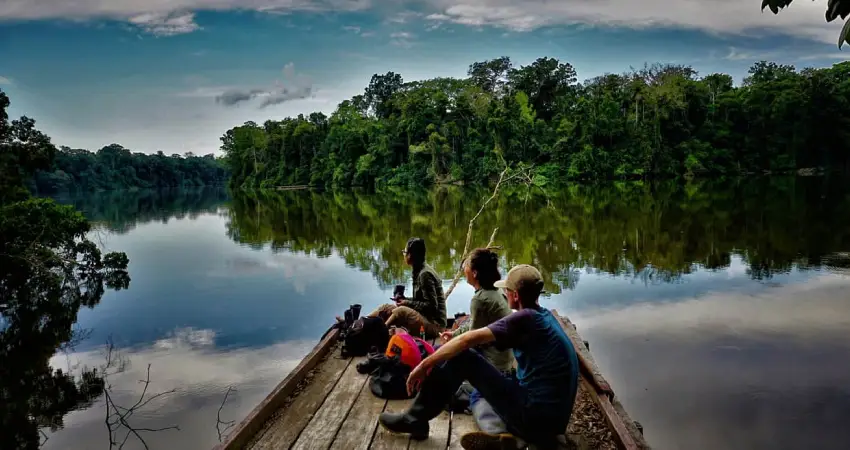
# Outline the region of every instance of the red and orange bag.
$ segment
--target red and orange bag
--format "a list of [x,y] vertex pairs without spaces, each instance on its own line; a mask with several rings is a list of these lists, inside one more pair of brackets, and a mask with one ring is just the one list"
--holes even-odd
[[398,357],[399,361],[408,366],[411,370],[417,366],[426,357],[434,353],[435,350],[431,344],[421,339],[405,333],[396,333],[390,339],[385,354],[389,358]]

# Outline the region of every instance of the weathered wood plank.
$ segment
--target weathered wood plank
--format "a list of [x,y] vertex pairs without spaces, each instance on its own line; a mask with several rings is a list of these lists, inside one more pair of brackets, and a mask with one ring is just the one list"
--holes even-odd
[[567,317],[563,317],[558,314],[556,310],[551,310],[552,314],[558,319],[562,327],[570,339],[576,351],[580,364],[581,371],[595,386],[597,392],[602,392],[611,397],[615,396],[614,395],[613,389],[601,373],[589,351],[585,346],[581,337],[576,330],[573,324]]
[[[409,441],[409,436],[390,433],[383,426],[378,425],[374,438],[369,448],[373,450],[390,450],[407,449]],[[396,413],[406,411],[412,403],[413,399],[406,400],[391,400],[387,402],[385,411]]]
[[353,406],[344,420],[330,447],[331,450],[364,450],[368,449],[378,426],[377,419],[387,404],[387,400],[376,397],[371,391],[367,380],[363,385]]
[[317,368],[317,372],[309,384],[293,400],[291,404],[280,410],[277,417],[272,418],[264,433],[257,441],[252,448],[256,450],[287,449],[292,445],[337,383],[340,377],[350,363],[352,359],[340,359],[337,355],[333,355]]
[[445,450],[448,446],[451,416],[451,413],[444,411],[438,416],[429,422],[430,430],[428,439],[420,441],[410,440],[409,450]]
[[273,389],[271,393],[244,418],[214,450],[235,450],[245,448],[257,432],[261,430],[268,419],[283,405],[286,400],[294,391],[296,387],[306,376],[335,346],[338,341],[339,329],[334,329],[310,352],[293,371]]
[[449,436],[448,449],[453,450],[462,450],[460,440],[463,435],[470,432],[478,431],[478,427],[472,415],[460,413],[452,413],[450,421],[450,431]]
[[599,406],[608,425],[614,440],[617,444],[618,448],[622,450],[639,450],[642,448],[636,442],[634,437],[610,402],[607,396],[599,394],[593,387],[586,378],[582,377],[580,383],[584,384],[584,388],[589,392],[595,403]]
[[366,358],[360,357],[352,360],[335,386],[317,412],[303,430],[295,443],[291,448],[295,450],[316,449],[328,450],[343,422],[348,415],[366,381],[367,376],[358,373],[355,366]]

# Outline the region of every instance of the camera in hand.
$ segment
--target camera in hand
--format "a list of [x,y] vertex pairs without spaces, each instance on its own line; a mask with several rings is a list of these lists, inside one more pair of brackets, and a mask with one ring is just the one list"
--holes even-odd
[[393,298],[403,298],[404,296],[405,286],[403,285],[396,285],[393,292]]

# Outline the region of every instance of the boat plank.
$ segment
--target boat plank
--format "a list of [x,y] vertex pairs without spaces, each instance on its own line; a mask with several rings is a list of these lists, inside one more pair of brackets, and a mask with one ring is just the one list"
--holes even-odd
[[245,448],[262,429],[267,420],[281,408],[289,396],[293,394],[297,386],[315,366],[319,364],[326,355],[333,350],[338,341],[339,329],[333,329],[314,348],[267,396],[263,401],[259,404],[229,433],[223,442],[216,446],[214,450],[232,450]]
[[322,365],[318,366],[317,371],[309,384],[293,400],[291,404],[281,409],[278,416],[272,418],[265,428],[265,432],[256,442],[252,448],[256,450],[266,450],[288,448],[295,442],[301,432],[328,396],[350,363],[352,359],[342,359],[335,355],[331,355]]
[[625,423],[614,408],[607,396],[600,396],[585,378],[581,378],[581,382],[602,411],[604,417],[611,431],[612,436],[617,444],[618,448],[622,450],[640,450],[642,447],[638,445],[629,429],[625,425]]
[[385,409],[387,400],[376,397],[371,391],[369,383],[365,382],[361,388],[357,399],[343,422],[330,447],[331,450],[367,450],[376,432],[378,415]]
[[451,416],[449,412],[443,411],[440,415],[433,419],[429,422],[430,430],[429,437],[425,440],[420,441],[410,440],[409,450],[445,450],[448,446],[450,426]]
[[[407,449],[409,441],[409,435],[405,435],[391,433],[379,425],[369,448],[375,450],[388,450]],[[413,399],[405,400],[388,400],[385,409],[386,412],[392,412],[396,413],[406,411],[412,403]]]
[[317,412],[303,430],[295,443],[291,448],[297,450],[328,449],[353,406],[365,383],[367,378],[357,372],[356,365],[366,358],[360,357],[352,360],[333,389],[327,397]]
[[472,415],[461,413],[451,413],[449,436],[448,449],[453,450],[462,450],[460,440],[463,435],[470,432],[478,431],[478,427]]

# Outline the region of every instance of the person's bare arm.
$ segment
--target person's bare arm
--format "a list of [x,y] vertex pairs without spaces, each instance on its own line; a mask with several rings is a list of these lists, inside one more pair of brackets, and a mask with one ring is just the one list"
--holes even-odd
[[407,381],[407,385],[408,393],[412,394],[417,389],[419,384],[431,368],[443,361],[447,361],[467,349],[495,341],[495,336],[489,328],[485,327],[465,333],[459,337],[451,340],[447,343],[439,347],[437,351],[420,362],[420,364],[411,372]]

